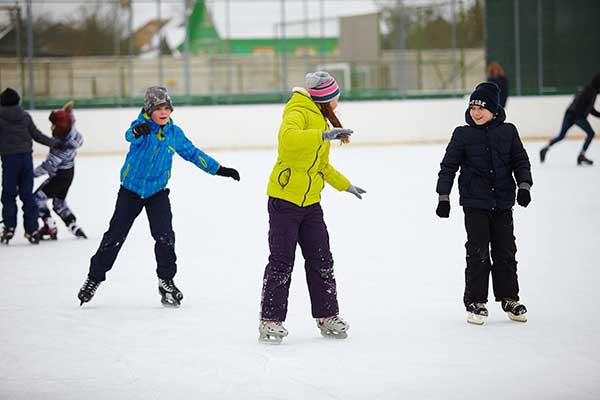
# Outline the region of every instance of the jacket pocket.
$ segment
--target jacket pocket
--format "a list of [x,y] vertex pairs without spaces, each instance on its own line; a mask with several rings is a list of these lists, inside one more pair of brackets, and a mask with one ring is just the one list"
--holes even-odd
[[291,168],[288,167],[281,171],[278,176],[277,180],[282,189],[284,189],[288,184],[290,180],[291,174]]

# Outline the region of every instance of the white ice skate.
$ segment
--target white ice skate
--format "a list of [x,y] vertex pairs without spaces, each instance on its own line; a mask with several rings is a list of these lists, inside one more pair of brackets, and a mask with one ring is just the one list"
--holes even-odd
[[288,331],[283,327],[282,322],[278,321],[273,321],[261,320],[259,324],[259,342],[267,344],[281,344],[283,338],[288,335]]
[[472,303],[467,306],[467,322],[472,324],[479,325],[483,325],[487,320],[488,315],[488,311],[484,303]]
[[325,318],[316,318],[317,327],[320,329],[322,336],[339,339],[344,339],[348,336],[347,332],[349,329],[349,324],[337,315]]

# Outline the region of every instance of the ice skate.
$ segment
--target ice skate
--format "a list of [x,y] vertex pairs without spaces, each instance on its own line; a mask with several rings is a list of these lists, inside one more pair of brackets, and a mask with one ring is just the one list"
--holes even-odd
[[35,230],[29,233],[25,233],[24,237],[28,240],[31,244],[38,245],[40,241],[40,235],[38,230]]
[[74,223],[72,223],[68,225],[68,227],[69,231],[78,238],[88,239],[87,238],[87,237],[83,230],[77,225]]
[[582,153],[578,155],[577,161],[577,165],[593,165],[593,161],[587,158],[586,158],[585,154]]
[[325,318],[317,318],[316,320],[317,326],[320,330],[322,335],[325,337],[329,337],[339,339],[344,339],[348,337],[347,332],[349,329],[349,324],[337,315]]
[[281,321],[273,321],[261,320],[259,324],[259,342],[269,344],[279,344],[283,341],[281,340],[288,335],[288,331],[284,328]]
[[166,307],[171,307],[178,308],[180,305],[183,298],[183,294],[175,285],[172,279],[170,280],[158,278],[158,289],[161,296],[161,303]]
[[546,158],[546,155],[549,149],[549,147],[543,147],[540,151],[540,159],[541,163],[544,163]]
[[78,294],[78,297],[81,302],[80,305],[81,307],[85,303],[90,301],[93,297],[96,291],[100,284],[100,282],[97,282],[89,278],[88,277],[85,281]]
[[479,325],[483,325],[487,320],[488,315],[488,311],[484,303],[470,303],[467,307],[467,322],[472,324]]
[[45,218],[44,220],[43,218],[44,225],[40,228],[39,232],[40,236],[40,240],[57,240],[57,229],[56,224],[52,218]]
[[512,300],[508,299],[502,301],[502,308],[507,314],[508,318],[514,321],[521,322],[527,322],[527,310],[525,306],[517,301]]
[[0,237],[0,243],[4,244],[8,244],[10,240],[14,237],[15,229],[16,228],[4,227],[2,233]]

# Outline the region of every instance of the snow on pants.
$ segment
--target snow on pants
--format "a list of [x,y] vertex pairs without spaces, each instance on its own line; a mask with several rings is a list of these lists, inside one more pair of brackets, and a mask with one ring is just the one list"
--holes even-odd
[[38,207],[33,195],[33,184],[34,182],[32,153],[22,153],[20,154],[1,155],[2,167],[2,193],[1,197],[2,207],[2,218],[6,227],[16,228],[17,222],[17,207],[16,198],[18,194],[22,204],[25,232],[30,233],[38,229]]
[[329,245],[329,237],[323,217],[323,212],[319,203],[305,207],[301,207],[281,199],[269,198],[268,202],[269,222],[269,242],[270,252],[269,261],[264,273],[261,307],[261,319],[266,320],[282,321],[286,319],[289,291],[297,243],[300,245],[305,262],[305,268],[306,276],[312,308],[312,317],[317,318],[338,315],[338,308],[336,286],[333,269],[333,260]]
[[98,250],[92,258],[88,278],[100,283],[106,279],[106,274],[112,267],[134,221],[144,207],[149,221],[151,233],[155,241],[154,247],[157,264],[156,272],[159,278],[166,279],[172,279],[176,273],[176,257],[174,247],[175,237],[172,227],[172,216],[169,198],[169,189],[164,189],[148,198],[142,198],[137,194],[121,186],[118,195],[114,213],[110,221],[109,228],[103,237]]
[[[488,210],[464,207],[465,225],[467,233],[465,281],[464,303],[466,307],[470,303],[486,303],[488,295],[489,275],[491,270],[493,285],[493,289],[496,301],[507,299],[519,300],[518,294],[519,290],[517,272],[517,263],[515,259],[516,249],[515,238],[513,232],[513,222],[512,209],[500,210]],[[491,258],[494,263],[490,262],[490,244],[491,246]]]

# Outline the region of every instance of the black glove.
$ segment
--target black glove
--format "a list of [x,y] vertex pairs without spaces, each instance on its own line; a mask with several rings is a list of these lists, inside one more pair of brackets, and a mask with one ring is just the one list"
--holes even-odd
[[144,135],[148,135],[151,131],[150,126],[148,123],[144,122],[136,125],[133,127],[132,132],[135,137],[138,138]]
[[529,190],[523,188],[519,188],[517,194],[517,202],[520,206],[525,207],[527,207],[531,201],[531,197],[530,192]]
[[439,201],[436,211],[437,216],[441,218],[448,218],[450,213],[450,202],[445,200],[441,200],[443,201]]
[[216,175],[227,177],[229,177],[237,181],[241,180],[240,179],[240,176],[237,170],[230,168],[220,166],[216,173]]

